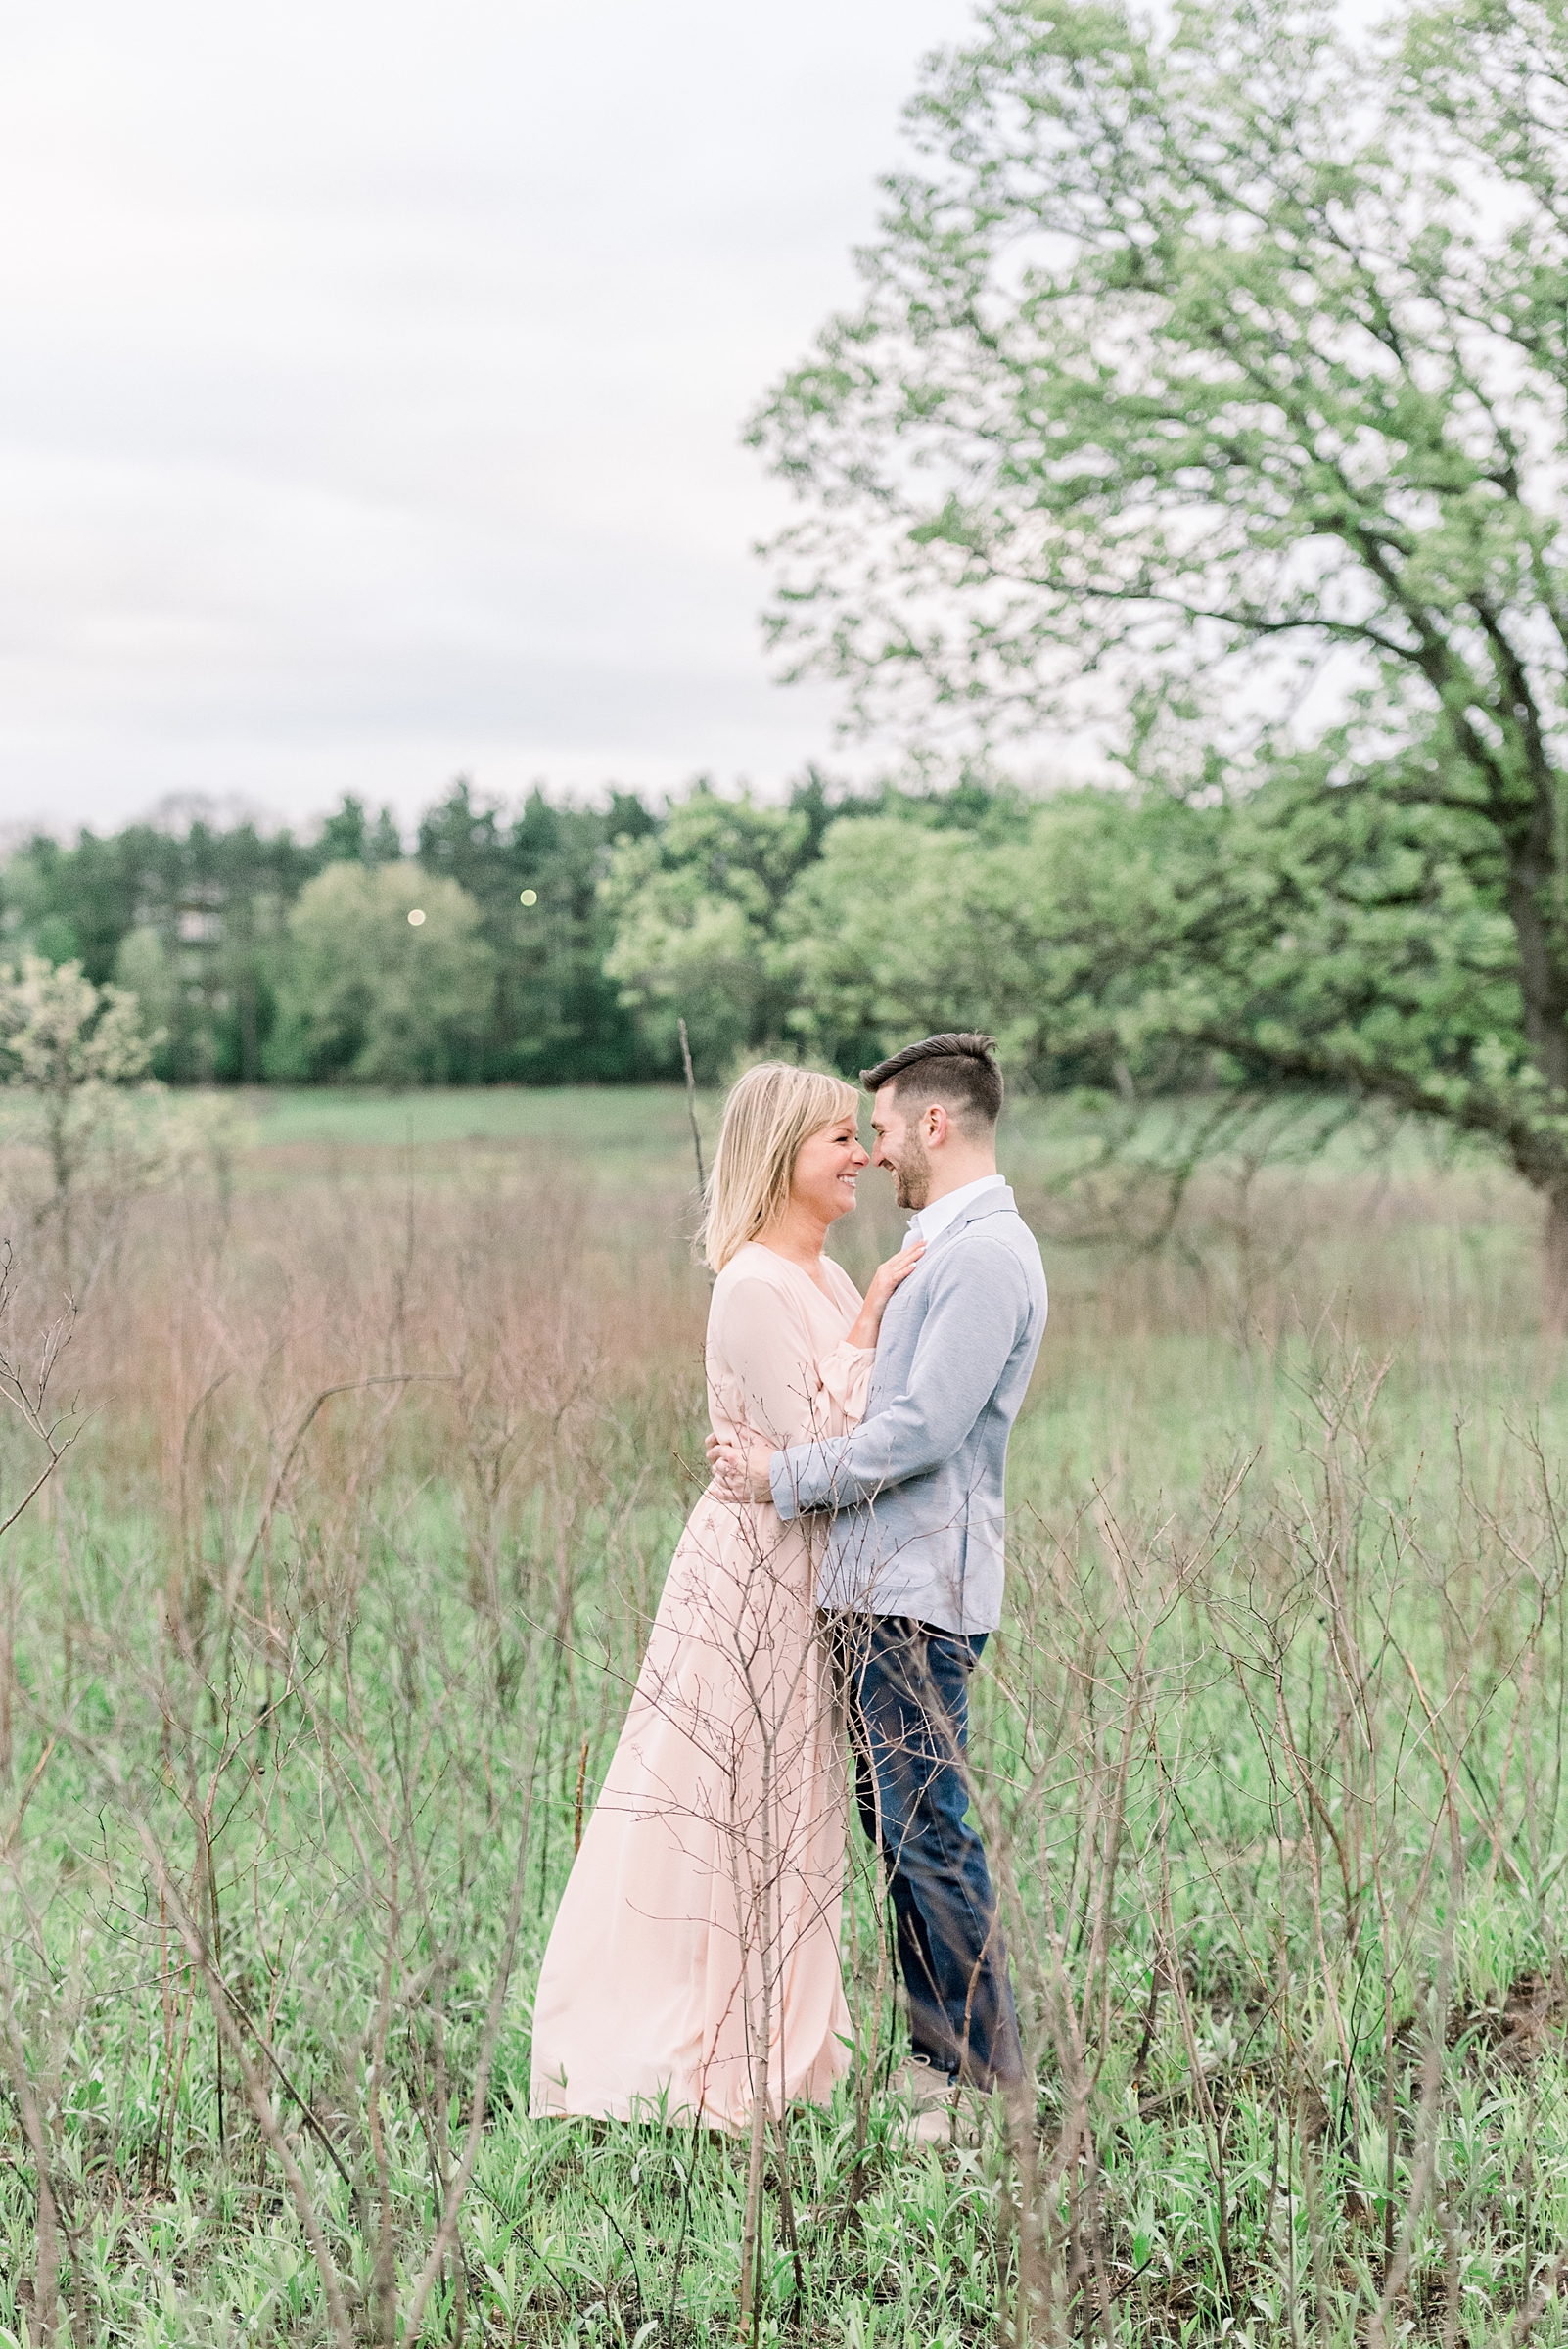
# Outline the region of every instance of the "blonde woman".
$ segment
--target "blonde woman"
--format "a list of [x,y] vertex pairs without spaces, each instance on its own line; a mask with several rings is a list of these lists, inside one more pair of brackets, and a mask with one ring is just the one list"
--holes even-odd
[[[532,2114],[662,2118],[743,2132],[759,2101],[824,2100],[849,2062],[838,1943],[844,1853],[844,1781],[825,1659],[813,1629],[811,1525],[782,1523],[770,1503],[738,1501],[710,1489],[698,1501],[674,1554],[624,1727],[562,1900],[541,1969],[532,2023]],[[851,1431],[860,1420],[884,1307],[922,1254],[917,1243],[879,1267],[865,1300],[822,1249],[829,1227],[855,1206],[855,1181],[869,1158],[856,1137],[856,1092],[838,1078],[767,1063],[748,1071],[730,1093],[705,1207],[704,1255],[716,1275],[706,1333],[709,1411],[715,1436],[754,1432],[780,1447]]]

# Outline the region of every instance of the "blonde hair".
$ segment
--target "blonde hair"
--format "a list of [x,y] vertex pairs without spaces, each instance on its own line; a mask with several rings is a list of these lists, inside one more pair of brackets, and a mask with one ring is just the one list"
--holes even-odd
[[792,1171],[801,1146],[808,1137],[845,1114],[855,1115],[856,1089],[841,1078],[769,1061],[752,1067],[739,1079],[727,1097],[717,1151],[705,1193],[700,1242],[705,1263],[717,1273],[742,1247],[777,1221],[788,1200]]

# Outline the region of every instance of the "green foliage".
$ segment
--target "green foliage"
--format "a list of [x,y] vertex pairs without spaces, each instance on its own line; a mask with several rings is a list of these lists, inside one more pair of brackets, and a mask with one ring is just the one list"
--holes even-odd
[[615,924],[615,942],[605,966],[668,1058],[680,1016],[687,1022],[694,1058],[704,1074],[721,1070],[737,1053],[779,1037],[791,1000],[778,948],[778,918],[793,880],[816,852],[822,805],[759,806],[749,794],[723,797],[705,779],[672,807],[660,830],[617,847],[602,895]]
[[222,831],[198,818],[182,832],[136,824],[105,840],[83,830],[73,849],[37,836],[4,869],[0,918],[11,950],[31,950],[57,962],[78,958],[91,982],[127,985],[153,1008],[147,1026],[164,1031],[152,1058],[155,1075],[173,1081],[257,1081],[275,1008],[275,990],[287,907],[320,862],[286,831],[264,836],[246,823]]
[[992,846],[963,831],[932,831],[894,817],[838,823],[787,900],[780,923],[802,998],[794,1018],[823,1049],[870,1054],[898,1036],[983,1018],[998,1032],[1011,1065],[1045,1086],[1132,1081],[1145,1092],[1209,1082],[1363,1085],[1409,1108],[1491,1132],[1500,1085],[1528,1057],[1496,844],[1465,809],[1436,806],[1396,767],[1328,782],[1320,758],[1284,762],[1249,795],[1210,806],[1158,791],[1065,792],[1035,806],[1024,837]]
[[480,933],[479,909],[455,881],[432,877],[413,864],[401,862],[377,869],[346,863],[331,866],[305,887],[289,920],[293,951],[282,995],[279,1026],[268,1055],[269,1074],[316,1081],[337,1077],[392,1084],[449,1082],[470,1075],[489,1030],[495,983],[495,956]]
[[916,1033],[984,1025],[995,1031],[1009,1065],[1038,1084],[1109,1083],[1126,1042],[1117,1030],[1117,1003],[1148,950],[1146,935],[1130,946],[1130,921],[1158,859],[1156,809],[1142,810],[1100,791],[1066,794],[1028,811],[1022,833],[1000,839],[910,820],[909,812],[838,822],[825,837],[821,861],[801,877],[784,908],[781,926],[801,999],[794,1022],[844,1068],[855,1068]]
[[1521,1172],[1543,1183],[1551,1179],[1556,1123],[1532,1059],[1504,874],[1494,834],[1461,801],[1447,801],[1415,760],[1331,779],[1319,758],[1288,762],[1247,799],[1224,808],[1161,810],[1162,859],[1139,898],[1148,952],[1129,1032],[1185,1037],[1222,1053],[1249,1076],[1359,1083],[1406,1108],[1431,1111],[1508,1143]]
[[176,962],[157,928],[141,924],[125,934],[116,950],[114,969],[115,983],[134,998],[143,1035],[160,1039],[150,1047],[155,1052],[164,1051],[171,1025],[178,1020],[183,1004]]
[[[1001,996],[1030,983],[1014,970],[1002,977],[982,929],[992,916],[1028,925],[1030,915],[1003,875],[1003,848],[1028,839],[1036,806],[1012,785],[971,772],[944,790],[887,783],[875,793],[846,795],[812,769],[780,807],[719,793],[706,780],[671,805],[663,825],[617,851],[601,895],[614,920],[614,945],[606,964],[663,1065],[674,1062],[676,1021],[685,1018],[699,1074],[722,1076],[739,1055],[764,1047],[811,1050],[849,1072],[881,1051],[886,1035],[919,1025],[1007,1024]],[[984,855],[992,899],[955,916],[944,876],[968,875],[977,852]],[[923,1004],[961,1002],[963,1016],[927,1022]]]
[[614,791],[605,809],[556,806],[536,786],[512,822],[494,806],[476,806],[468,784],[460,779],[446,800],[422,817],[418,835],[419,863],[461,884],[479,906],[482,932],[496,958],[497,987],[479,1076],[537,1083],[626,1081],[663,1065],[622,1004],[618,988],[603,968],[614,939],[613,916],[598,892],[615,842],[634,842],[655,830],[655,821],[635,796]]
[[26,954],[17,966],[0,965],[0,1083],[27,1104],[48,1161],[50,1191],[34,1220],[52,1219],[68,1285],[77,1269],[77,1232],[83,1177],[97,1161],[111,1194],[132,1195],[151,1169],[133,1123],[122,1116],[115,1092],[145,1077],[155,1040],[143,1035],[134,998],[115,986],[95,987],[75,960],[54,967],[42,956]]
[[[153,1072],[170,1081],[258,1082],[265,1072],[305,1067],[298,1028],[273,1037],[296,948],[289,914],[306,883],[335,864],[382,870],[403,856],[396,824],[386,807],[372,823],[363,803],[349,796],[310,844],[242,825],[223,831],[199,818],[180,831],[137,824],[104,840],[85,830],[72,848],[36,836],[0,872],[0,941],[57,963],[76,958],[96,985],[111,980],[136,993],[154,1048]],[[557,806],[536,789],[515,818],[476,803],[460,781],[418,826],[418,860],[428,871],[457,880],[479,907],[481,932],[495,958],[496,982],[490,1019],[482,1035],[468,1035],[460,1059],[466,1081],[620,1081],[654,1073],[658,1061],[602,967],[614,931],[597,890],[614,841],[645,834],[657,821],[633,795],[612,791],[603,809]]]
[[373,827],[368,824],[364,804],[353,795],[346,795],[340,809],[324,822],[316,848],[322,866],[340,862],[359,863],[371,868],[399,861],[403,854],[400,835],[391,808],[384,806]]
[[96,1085],[124,1082],[146,1074],[150,1048],[139,1032],[135,1003],[119,989],[94,987],[75,961],[55,967],[42,957],[27,955],[19,966],[0,966],[0,1073],[7,1083],[43,1094],[69,1096]]
[[[1135,856],[1151,826],[1177,866],[1033,908],[1065,919],[1115,1027],[1179,1058],[1195,1044],[1282,1082],[1346,1078],[1493,1135],[1568,1225],[1568,852],[1562,821],[1568,588],[1559,480],[1568,428],[1568,210],[1563,164],[1568,28],[1560,9],[1459,0],[1366,30],[1328,5],[1217,0],[1149,24],[1113,8],[998,0],[971,45],[936,59],[909,118],[925,163],[891,183],[881,238],[864,257],[865,299],[777,389],[755,433],[810,511],[780,543],[776,631],[803,668],[843,677],[862,716],[944,723],[987,741],[1058,723],[1106,725],[1146,796],[1124,816]],[[1314,757],[1260,733],[1258,713],[1321,680]],[[1213,810],[1212,823],[1173,823],[1152,803],[1170,795]],[[1043,971],[1045,995],[1075,1001],[1077,974]],[[1112,956],[1085,934],[1108,911]]]

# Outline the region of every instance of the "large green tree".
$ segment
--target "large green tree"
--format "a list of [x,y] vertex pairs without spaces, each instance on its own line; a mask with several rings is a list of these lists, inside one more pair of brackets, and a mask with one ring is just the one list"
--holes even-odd
[[[807,1047],[850,1072],[882,1054],[887,1028],[921,1017],[905,1006],[964,994],[947,951],[962,952],[957,929],[945,945],[927,924],[925,903],[899,905],[898,875],[938,870],[935,835],[945,835],[947,858],[1028,838],[1033,806],[1017,789],[976,770],[940,789],[894,781],[853,794],[811,766],[793,786],[784,806],[760,804],[749,793],[721,794],[706,778],[670,804],[662,825],[619,846],[600,895],[615,931],[606,969],[623,983],[623,997],[649,1046],[669,1064],[674,1054],[677,1020],[685,1019],[696,1063],[705,1078],[721,1077],[747,1050]],[[891,975],[926,941],[930,981],[909,991]],[[864,896],[859,881],[874,877],[877,850],[849,845],[863,829],[886,846],[882,887]],[[853,901],[860,935],[852,936],[840,918],[841,905]],[[878,953],[884,939],[894,950],[892,964]]]
[[1568,16],[1560,0],[1465,0],[1359,28],[1325,0],[1226,0],[1143,22],[1116,7],[998,0],[972,44],[936,60],[909,117],[923,161],[894,183],[860,304],[776,391],[756,431],[809,511],[780,546],[776,627],[798,666],[840,674],[866,719],[988,736],[1096,728],[1130,774],[1127,865],[1052,905],[1058,928],[1083,942],[1063,1012],[1091,1024],[1094,963],[1103,1021],[1271,1079],[1354,1084],[1490,1135],[1546,1199],[1559,1273],[1568,1251],[1568,579],[1561,492],[1568,450]]
[[704,779],[671,806],[663,825],[639,839],[622,840],[600,892],[615,934],[605,967],[663,1058],[672,1055],[679,1021],[684,1018],[700,1074],[719,1076],[738,1052],[780,1039],[794,996],[778,953],[778,914],[795,877],[817,855],[828,809],[819,785],[810,779],[786,806],[762,805],[746,792],[727,797]]
[[[874,816],[838,821],[826,833],[821,858],[801,874],[780,912],[781,959],[795,990],[791,1025],[813,1049],[850,1073],[917,1034],[984,1025],[996,1033],[1008,1065],[1038,1086],[1111,1085],[1130,1061],[1155,1088],[1182,1074],[1147,1051],[1140,1022],[1161,942],[1149,915],[1171,862],[1171,831],[1187,813],[1168,801],[1139,807],[1100,791],[1063,793],[1008,823],[1006,830],[921,822],[918,808],[893,800]],[[1135,903],[1143,908],[1142,936],[1130,938],[1125,914]]]
[[495,982],[495,954],[483,938],[478,907],[456,881],[429,874],[409,861],[377,867],[345,862],[330,866],[304,888],[290,917],[292,951],[281,995],[279,1024],[268,1048],[268,1074],[313,1082],[343,1079],[392,1084],[470,1082],[488,1034]]

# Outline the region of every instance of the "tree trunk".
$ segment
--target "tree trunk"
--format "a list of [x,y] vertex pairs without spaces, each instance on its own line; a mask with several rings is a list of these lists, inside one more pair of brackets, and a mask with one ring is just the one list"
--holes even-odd
[[248,956],[241,966],[237,988],[239,1034],[240,1078],[243,1083],[254,1084],[260,1082],[260,1059],[258,1034],[257,982],[254,963]]
[[1568,1185],[1546,1191],[1545,1220],[1542,1237],[1542,1324],[1545,1329],[1560,1334],[1568,1329]]
[[73,1172],[69,1142],[70,1095],[66,1085],[57,1083],[44,1095],[44,1115],[53,1184],[52,1208],[56,1218],[64,1282],[69,1292],[72,1278],[71,1221],[71,1184]]

